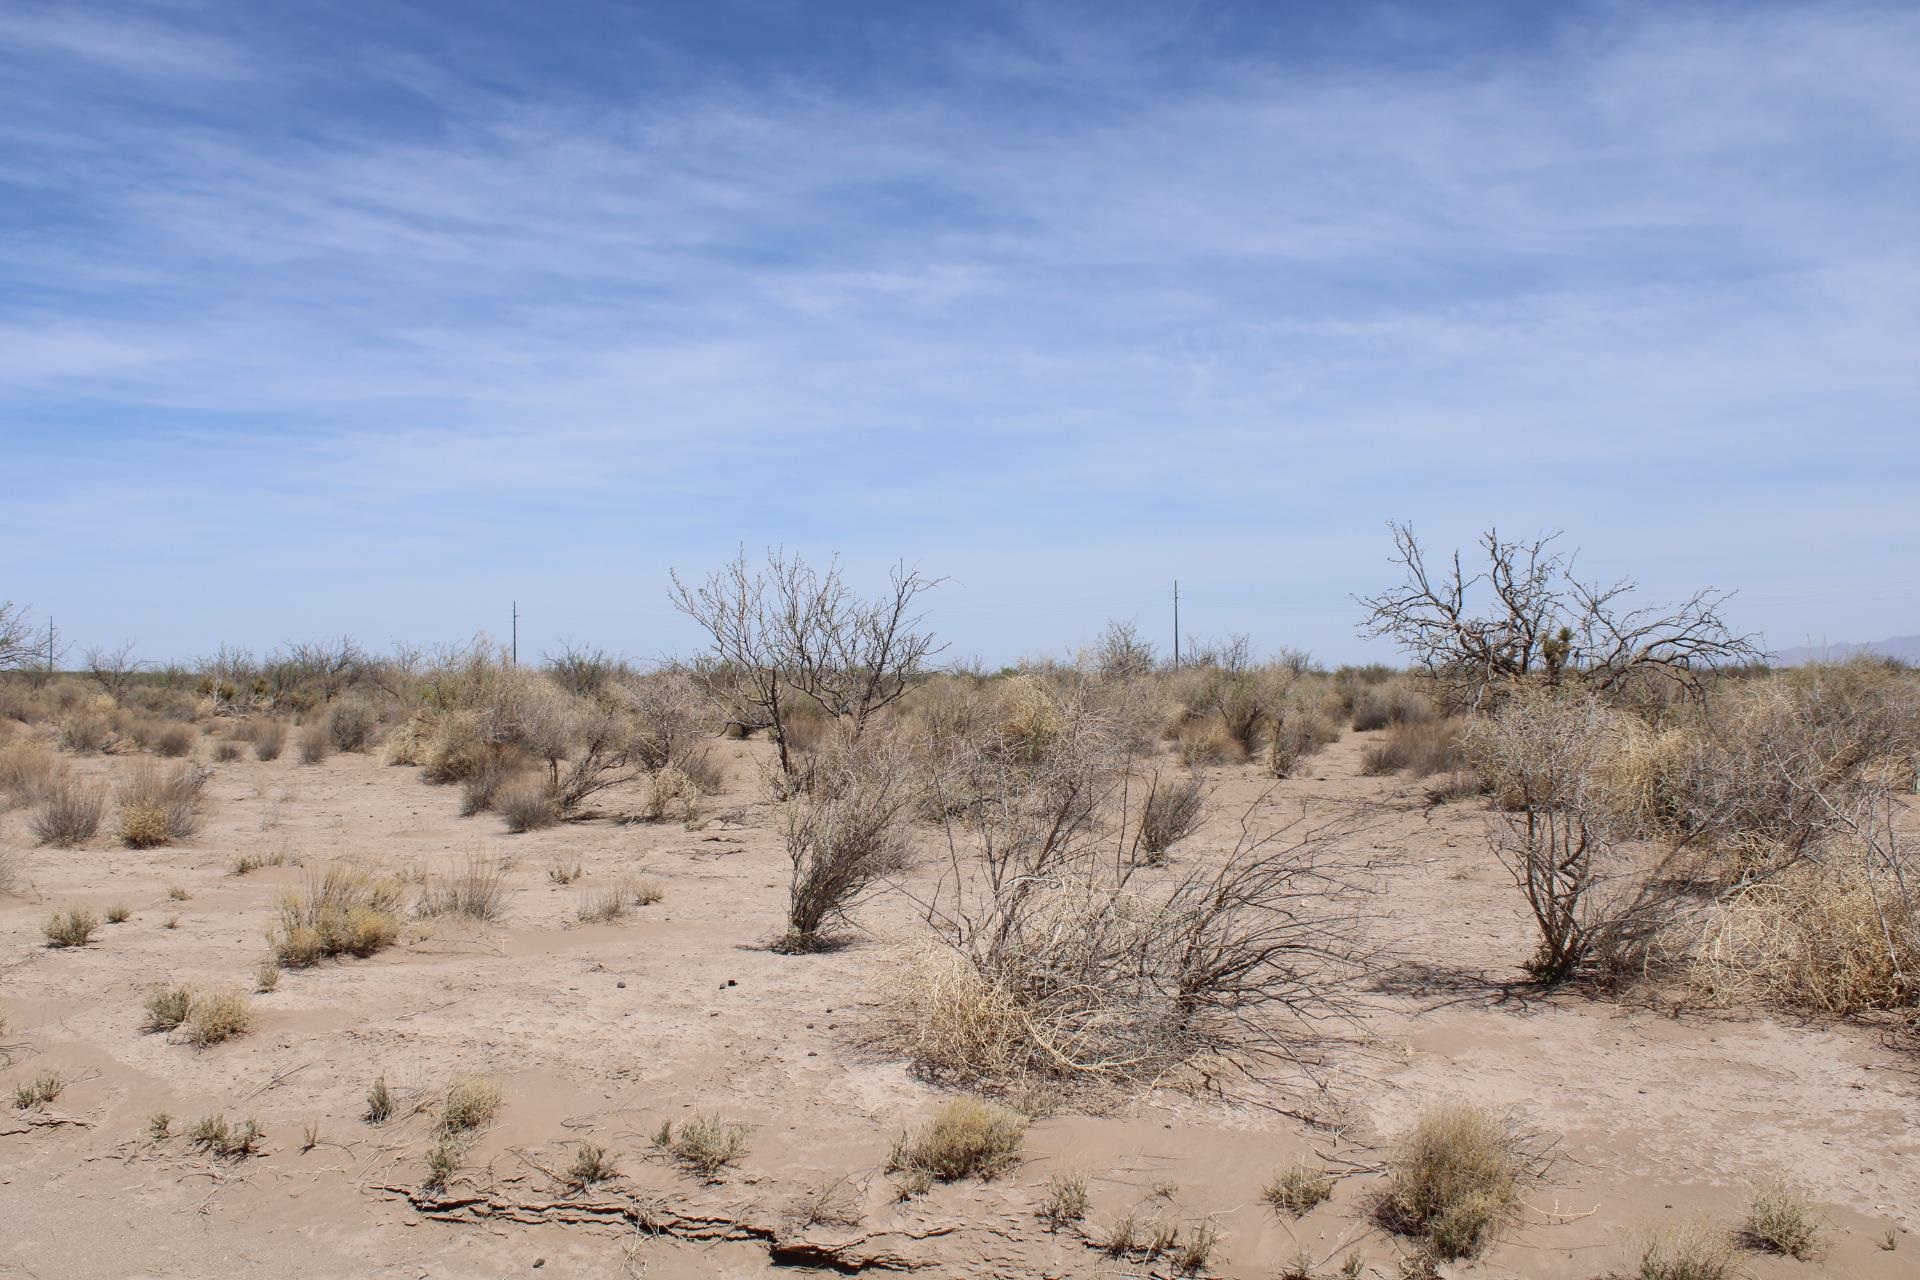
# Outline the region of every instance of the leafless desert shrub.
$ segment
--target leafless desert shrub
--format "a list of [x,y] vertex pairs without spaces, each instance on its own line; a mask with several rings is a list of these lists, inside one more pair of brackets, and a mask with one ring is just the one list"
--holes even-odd
[[218,763],[231,763],[238,760],[242,754],[241,745],[236,741],[224,739],[215,743],[211,751],[212,759]]
[[288,893],[280,903],[280,925],[271,942],[276,958],[284,968],[308,967],[323,958],[345,954],[363,957],[389,946],[398,939],[401,924],[398,912],[404,896],[404,887],[399,881],[375,876],[367,870],[342,863],[333,863],[320,870],[309,872],[304,890]]
[[416,907],[417,913],[424,917],[458,915],[477,922],[486,923],[497,921],[504,913],[506,891],[506,867],[500,859],[472,855],[457,871],[429,877],[421,889]]
[[1754,1188],[1741,1230],[1741,1236],[1751,1247],[1804,1261],[1814,1256],[1822,1229],[1820,1218],[1807,1194],[1783,1181],[1773,1180],[1761,1183]]
[[193,837],[201,826],[204,788],[210,776],[205,769],[189,765],[162,769],[149,762],[141,762],[118,789],[117,798],[122,839],[131,848],[150,848]]
[[700,749],[687,751],[678,758],[676,768],[689,779],[700,794],[710,796],[718,794],[726,787],[727,773],[725,763],[708,750]]
[[100,920],[93,912],[80,909],[71,909],[54,913],[42,924],[48,947],[59,948],[81,947],[89,944],[100,927]]
[[1463,769],[1466,762],[1460,739],[1462,724],[1456,719],[1427,720],[1397,724],[1384,740],[1367,745],[1362,756],[1362,773],[1371,776],[1405,772],[1416,778]]
[[93,838],[99,829],[105,812],[106,796],[103,788],[60,773],[41,784],[28,823],[37,844],[70,848],[76,847]]
[[670,1121],[664,1122],[653,1138],[654,1145],[704,1180],[715,1181],[725,1168],[738,1162],[748,1150],[748,1130],[745,1125],[725,1120],[717,1114],[700,1114],[676,1127]]
[[710,709],[695,682],[682,670],[666,670],[630,679],[620,687],[633,724],[632,747],[634,763],[647,773],[675,764],[691,774],[686,765],[690,756],[705,754],[700,745],[717,727]]
[[1702,1216],[1678,1225],[1649,1231],[1642,1238],[1638,1264],[1632,1280],[1731,1280],[1737,1273],[1737,1255],[1732,1235],[1722,1226]]
[[257,730],[253,740],[253,748],[256,759],[265,762],[277,760],[284,751],[287,734],[285,723],[278,721],[269,721],[262,724]]
[[1526,968],[1540,981],[1555,982],[1571,977],[1596,960],[1617,968],[1643,953],[1674,911],[1678,880],[1663,866],[1638,867],[1619,849],[1613,817],[1615,806],[1602,765],[1618,732],[1617,715],[1590,695],[1536,690],[1510,695],[1493,715],[1471,722],[1465,738],[1475,769],[1486,779],[1504,807],[1490,822],[1490,841],[1528,902],[1538,929],[1540,943]]
[[250,998],[237,988],[224,988],[210,992],[195,992],[191,999],[188,1015],[182,1026],[190,1044],[203,1048],[243,1034],[252,1029],[256,1017]]
[[1466,1104],[1444,1104],[1425,1111],[1412,1130],[1396,1143],[1389,1160],[1387,1185],[1376,1207],[1376,1217],[1390,1230],[1421,1238],[1443,1260],[1471,1257],[1482,1250],[1518,1207],[1520,1180],[1525,1169],[1520,1137],[1509,1120]]
[[872,884],[905,865],[904,816],[916,800],[916,775],[906,754],[894,743],[870,737],[818,760],[809,792],[790,802],[783,816],[784,839],[791,866],[787,929],[778,949],[793,954],[819,949],[823,928],[841,918]]
[[324,723],[332,746],[338,751],[352,753],[365,751],[371,745],[378,727],[378,719],[372,707],[356,698],[338,702],[329,712]]
[[298,737],[299,760],[305,765],[316,765],[328,759],[334,750],[333,739],[325,721],[315,720],[301,727]]
[[484,1127],[493,1120],[503,1100],[503,1092],[498,1081],[483,1075],[469,1074],[458,1078],[450,1085],[442,1105],[437,1127],[441,1133],[452,1136],[466,1135]]
[[1200,779],[1190,774],[1183,777],[1164,778],[1156,773],[1150,780],[1137,822],[1135,839],[1138,849],[1149,863],[1160,863],[1171,846],[1198,827],[1204,808],[1204,788]]
[[525,753],[517,746],[491,744],[474,749],[466,758],[460,783],[461,791],[460,815],[467,817],[495,808],[502,792],[510,788],[524,791],[530,783],[547,792],[549,804],[557,816],[558,808],[544,782],[535,782],[527,775],[532,765]]
[[902,1133],[895,1143],[888,1165],[890,1171],[920,1173],[933,1180],[951,1182],[974,1176],[987,1180],[1015,1164],[1029,1124],[1024,1116],[998,1104],[978,1098],[960,1097],[946,1103],[931,1122],[913,1133]]
[[1325,1168],[1302,1159],[1278,1170],[1261,1190],[1261,1198],[1278,1212],[1298,1218],[1331,1197],[1334,1187],[1334,1178]]
[[[492,804],[504,821],[508,832],[518,834],[555,826],[562,820],[561,805],[545,781],[535,778],[525,778],[505,785],[493,799]],[[470,779],[465,786],[472,786],[474,780]]]
[[61,721],[59,741],[62,749],[78,754],[91,754],[104,750],[113,739],[112,724],[106,715],[97,711],[85,710],[71,713]]
[[959,1082],[994,1088],[1036,1076],[1068,1081],[1150,1079],[1187,1062],[1209,1056],[1239,1064],[1310,1056],[1319,1021],[1349,1012],[1348,986],[1364,967],[1353,918],[1339,903],[1349,887],[1328,854],[1341,824],[1313,829],[1298,823],[1259,835],[1245,823],[1233,851],[1170,882],[1147,884],[1135,859],[1095,823],[1116,785],[1110,767],[1096,753],[1057,754],[1045,768],[999,763],[968,779],[973,799],[948,820],[949,866],[930,892],[909,891],[953,961],[920,959],[891,982],[886,1033],[924,1072]]

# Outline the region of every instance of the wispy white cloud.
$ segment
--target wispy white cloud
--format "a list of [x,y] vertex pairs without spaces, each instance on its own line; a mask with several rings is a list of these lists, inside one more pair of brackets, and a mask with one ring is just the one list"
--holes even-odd
[[[1059,600],[1065,579],[1112,599],[1185,567],[1324,599],[1379,572],[1379,520],[1410,515],[1453,537],[1484,523],[1567,525],[1586,543],[1658,551],[1665,567],[1735,585],[1872,531],[1887,568],[1920,550],[1887,516],[1915,477],[1917,198],[1920,20],[1899,9],[1782,7],[1731,18],[1651,8],[1474,66],[1282,65],[1249,57],[1179,78],[1155,72],[1193,28],[1159,20],[1092,31],[1037,14],[1024,35],[956,40],[938,92],[874,95],[815,83],[496,92],[399,53],[369,64],[433,106],[433,128],[342,111],[301,129],[258,129],[180,89],[155,112],[64,93],[58,68],[27,78],[0,133],[0,179],[24,197],[0,246],[0,404],[11,451],[36,463],[35,491],[0,527],[16,539],[110,498],[130,519],[81,543],[133,559],[173,536],[214,572],[267,549],[315,565],[360,538],[473,557],[445,574],[448,597],[536,562],[542,540],[595,545],[650,599],[659,569],[744,540],[843,546],[869,560],[912,551],[987,596]],[[36,10],[0,35],[103,67],[153,42],[135,77],[235,77],[269,55],[144,13],[139,27]],[[371,619],[407,595],[379,574],[341,602]],[[597,591],[605,566],[542,571],[555,598]],[[1303,639],[1340,651],[1349,626],[1329,613]],[[217,513],[180,513],[204,483],[217,485]],[[267,65],[293,83],[324,79],[324,65]],[[300,586],[288,582],[246,606],[288,609]],[[85,574],[7,593],[84,590]],[[1048,627],[1035,620],[1002,646],[1026,650]],[[346,519],[274,521],[287,508]]]

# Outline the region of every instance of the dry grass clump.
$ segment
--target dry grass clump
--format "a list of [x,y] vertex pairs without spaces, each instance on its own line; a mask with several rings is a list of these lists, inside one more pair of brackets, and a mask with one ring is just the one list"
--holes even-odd
[[241,746],[238,742],[223,739],[213,746],[211,754],[214,761],[218,763],[230,763],[238,760],[242,754]]
[[1741,1238],[1753,1248],[1805,1261],[1814,1256],[1822,1229],[1822,1223],[1811,1201],[1802,1191],[1782,1181],[1772,1180],[1755,1185],[1741,1228]]
[[705,1180],[716,1181],[723,1170],[739,1161],[748,1149],[748,1129],[745,1125],[724,1120],[719,1115],[710,1113],[698,1115],[676,1127],[671,1121],[664,1122],[653,1138],[653,1145]]
[[332,746],[338,751],[352,753],[363,752],[371,745],[379,723],[373,709],[363,702],[354,699],[337,703],[329,713],[325,722],[326,730]]
[[1390,1230],[1422,1238],[1443,1261],[1473,1256],[1488,1244],[1497,1230],[1515,1211],[1523,1165],[1518,1137],[1510,1121],[1467,1104],[1446,1104],[1429,1109],[1396,1145],[1389,1160],[1387,1186],[1376,1207],[1376,1217]]
[[1331,1197],[1335,1179],[1326,1169],[1302,1159],[1277,1171],[1261,1191],[1261,1198],[1277,1211],[1298,1218]]
[[386,1123],[394,1115],[395,1103],[393,1095],[384,1075],[378,1077],[367,1093],[367,1106],[364,1117],[367,1122],[376,1126]]
[[106,910],[105,917],[108,924],[117,924],[124,923],[131,917],[131,909],[126,903],[115,903]]
[[190,726],[185,724],[173,723],[162,726],[152,738],[152,750],[161,757],[176,758],[185,757],[191,753],[195,740],[195,736]]
[[921,1175],[934,1181],[950,1182],[973,1176],[988,1180],[1015,1164],[1029,1124],[1026,1117],[998,1104],[978,1098],[962,1097],[947,1102],[929,1123],[914,1133],[903,1132],[895,1142],[888,1164],[889,1171]]
[[144,1027],[153,1031],[171,1031],[186,1020],[190,1011],[193,995],[192,990],[184,986],[171,986],[158,989],[149,996],[146,1005],[147,1019]]
[[314,721],[302,726],[297,740],[299,759],[303,765],[314,765],[324,762],[334,751],[334,742],[325,721]]
[[1632,1280],[1729,1280],[1737,1274],[1737,1253],[1731,1233],[1712,1220],[1702,1217],[1681,1224],[1649,1232],[1643,1238],[1639,1262]]
[[670,764],[656,771],[649,777],[647,797],[640,815],[647,821],[663,821],[675,818],[684,822],[693,822],[696,816],[702,791],[695,779],[679,766]]
[[498,1081],[486,1076],[471,1074],[456,1079],[449,1087],[442,1106],[437,1128],[443,1135],[458,1136],[469,1134],[489,1124],[497,1113],[503,1099],[502,1089]]
[[28,823],[37,844],[74,848],[93,838],[97,833],[105,814],[106,794],[103,788],[83,782],[62,772],[41,785]]
[[253,739],[253,748],[256,759],[263,762],[270,762],[278,759],[284,751],[287,735],[286,725],[279,721],[267,721],[259,726]]
[[1176,748],[1183,762],[1190,768],[1243,762],[1247,757],[1247,748],[1240,740],[1236,739],[1222,722],[1215,718],[1190,719],[1182,724],[1176,733]]
[[424,917],[458,915],[480,923],[494,922],[504,915],[507,866],[501,859],[479,856],[468,857],[459,870],[447,874],[430,876],[422,886],[416,906],[417,914]]
[[58,763],[52,753],[36,741],[21,739],[0,744],[0,806],[10,807],[28,804],[38,797],[59,775]]
[[576,1188],[585,1188],[609,1181],[618,1176],[618,1170],[613,1158],[606,1148],[590,1141],[582,1141],[577,1148],[574,1159],[565,1175],[567,1183]]
[[576,919],[583,923],[609,923],[624,917],[630,907],[656,904],[664,899],[665,890],[657,881],[642,878],[638,879],[623,879],[611,887],[586,893],[576,911]]
[[186,1020],[182,1025],[189,1043],[201,1049],[244,1034],[252,1029],[255,1021],[255,1011],[247,994],[236,988],[224,988],[211,992],[193,994]]
[[59,740],[61,748],[76,754],[91,754],[104,750],[114,739],[112,724],[106,715],[93,711],[79,711],[65,717],[60,724]]
[[200,828],[203,805],[203,791],[210,775],[196,766],[177,766],[165,770],[143,761],[117,792],[121,838],[131,848],[155,847],[193,836]]
[[1164,862],[1164,856],[1173,844],[1193,831],[1199,824],[1204,806],[1204,790],[1201,780],[1193,775],[1177,778],[1163,778],[1156,774],[1152,779],[1139,816],[1136,832],[1136,847],[1152,863]]
[[15,1087],[13,1095],[13,1104],[17,1110],[25,1111],[43,1108],[56,1100],[64,1090],[67,1082],[57,1071],[43,1071],[32,1079]]
[[81,909],[70,909],[63,912],[55,912],[42,924],[48,947],[59,948],[83,947],[89,943],[101,926],[100,919],[93,912]]
[[1417,778],[1461,770],[1465,765],[1465,756],[1461,743],[1461,723],[1454,719],[1440,720],[1429,719],[1396,724],[1384,740],[1370,744],[1363,750],[1361,770],[1364,775],[1373,776],[1403,772]]
[[1087,1176],[1079,1170],[1053,1174],[1048,1181],[1046,1195],[1036,1212],[1038,1217],[1047,1225],[1048,1230],[1056,1232],[1084,1220],[1090,1208]]
[[562,820],[561,804],[546,783],[536,779],[525,779],[506,785],[493,797],[492,806],[504,819],[508,832],[517,834],[552,827]]
[[1353,693],[1351,701],[1352,726],[1357,731],[1369,731],[1434,719],[1438,714],[1431,700],[1402,680],[1392,680],[1360,688]]
[[236,1159],[257,1153],[260,1139],[264,1137],[264,1131],[255,1118],[249,1118],[243,1125],[234,1125],[223,1115],[211,1115],[198,1120],[188,1131],[187,1136],[192,1145],[218,1158]]
[[287,852],[282,849],[269,853],[252,853],[237,855],[229,866],[229,874],[238,877],[243,877],[257,870],[285,865],[287,861]]
[[1920,904],[1900,893],[1900,877],[1875,874],[1864,858],[1803,862],[1771,879],[1744,885],[1729,896],[1710,925],[1693,962],[1692,977],[1705,991],[1725,1000],[1760,1000],[1799,1010],[1838,1017],[1909,1006],[1920,1000]]
[[280,925],[271,942],[277,963],[290,968],[310,966],[323,958],[341,955],[368,956],[396,942],[402,925],[398,912],[405,890],[399,882],[344,863],[334,863],[317,872],[309,872],[305,889],[285,895],[280,904]]

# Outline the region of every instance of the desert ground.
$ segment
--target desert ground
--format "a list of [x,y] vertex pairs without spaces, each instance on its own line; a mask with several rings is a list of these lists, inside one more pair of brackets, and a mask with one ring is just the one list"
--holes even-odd
[[[1702,1214],[1737,1222],[1755,1182],[1784,1175],[1810,1194],[1825,1225],[1812,1262],[1748,1251],[1738,1264],[1750,1276],[1908,1277],[1920,1272],[1920,1064],[1876,1029],[1650,995],[1620,1000],[1522,982],[1533,927],[1511,878],[1487,850],[1484,800],[1433,804],[1418,781],[1360,771],[1372,733],[1349,732],[1284,781],[1250,763],[1207,766],[1205,820],[1171,849],[1170,869],[1221,858],[1241,829],[1341,818],[1376,964],[1351,1019],[1329,1024],[1317,1067],[1195,1087],[1129,1088],[1039,1111],[1013,1168],[902,1198],[886,1168],[893,1141],[949,1097],[873,1039],[872,1022],[917,921],[908,897],[880,888],[858,906],[845,945],[814,955],[777,954],[790,870],[759,739],[714,743],[726,780],[693,821],[637,821],[641,783],[602,793],[579,819],[516,835],[490,814],[460,817],[458,792],[366,753],[213,763],[200,832],[156,849],[127,849],[107,828],[77,849],[36,847],[24,808],[0,817],[0,844],[24,856],[24,881],[0,902],[1,1083],[11,1089],[51,1070],[67,1083],[44,1107],[0,1110],[0,1274],[39,1277],[753,1276],[789,1268],[1002,1277],[1170,1275],[1173,1258],[1112,1257],[1100,1246],[1121,1217],[1214,1233],[1198,1274],[1268,1278],[1303,1263],[1315,1274],[1396,1275],[1413,1248],[1369,1213],[1389,1144],[1428,1106],[1457,1099],[1509,1113],[1538,1138],[1543,1161],[1523,1189],[1521,1212],[1478,1259],[1444,1264],[1443,1273],[1554,1280],[1633,1272],[1643,1232]],[[478,858],[506,865],[504,914],[489,924],[410,918],[396,946],[283,971],[247,1034],[202,1048],[144,1026],[146,998],[160,984],[252,987],[283,895],[315,867],[343,859],[403,870],[416,883]],[[425,1186],[435,1100],[468,1073],[497,1078],[503,1101],[438,1190]],[[745,1155],[707,1182],[653,1147],[659,1126],[710,1112],[747,1126]],[[1338,1175],[1332,1197],[1295,1220],[1262,1201],[1265,1180],[1305,1156]],[[579,923],[586,896],[637,875],[656,881],[664,896],[609,923]],[[254,1153],[223,1159],[188,1141],[190,1124],[206,1115],[259,1121]],[[132,907],[85,946],[47,946],[50,912]],[[1035,1210],[1063,1170],[1087,1177],[1085,1220],[1050,1229]],[[584,1188],[566,1174],[583,1140],[606,1148],[616,1173]],[[921,831],[901,884],[939,872],[937,842]],[[368,1090],[383,1077],[397,1100],[392,1120],[368,1123]],[[72,767],[102,780],[131,767],[116,755],[82,755]],[[243,856],[270,864],[235,875]]]

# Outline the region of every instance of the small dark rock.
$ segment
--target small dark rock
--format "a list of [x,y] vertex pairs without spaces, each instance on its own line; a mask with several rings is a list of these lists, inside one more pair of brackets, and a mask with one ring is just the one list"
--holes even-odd
[[627,986],[623,979],[621,980],[616,983],[617,988],[623,989]]

